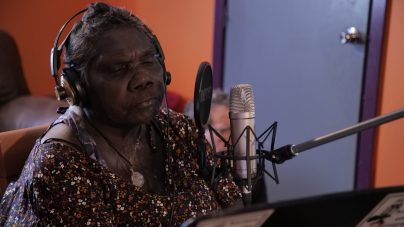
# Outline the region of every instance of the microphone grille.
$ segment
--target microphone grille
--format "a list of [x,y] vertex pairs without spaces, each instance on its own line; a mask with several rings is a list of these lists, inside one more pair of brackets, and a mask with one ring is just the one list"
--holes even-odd
[[230,112],[236,113],[239,112],[250,112],[255,113],[255,105],[254,96],[252,90],[252,85],[248,84],[239,84],[232,87],[230,93]]

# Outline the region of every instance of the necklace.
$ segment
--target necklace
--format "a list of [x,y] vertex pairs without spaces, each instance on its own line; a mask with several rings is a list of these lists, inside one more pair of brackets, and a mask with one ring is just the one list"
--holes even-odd
[[[145,182],[144,177],[140,172],[136,171],[133,165],[129,160],[129,159],[124,156],[103,133],[88,120],[89,124],[104,140],[112,150],[114,150],[122,160],[124,160],[127,165],[129,166],[131,174],[131,180],[132,184],[140,188],[142,188],[143,187]],[[136,141],[134,147],[135,145],[134,153],[137,153],[137,150],[140,145],[140,136],[141,138],[140,134]]]

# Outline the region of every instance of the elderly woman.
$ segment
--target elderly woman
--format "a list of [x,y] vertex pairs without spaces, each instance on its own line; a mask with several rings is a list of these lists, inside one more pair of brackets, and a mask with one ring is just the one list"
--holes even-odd
[[[197,131],[192,121],[182,115],[160,107],[165,89],[164,62],[161,61],[160,51],[149,29],[137,18],[125,10],[109,6],[102,3],[94,3],[89,6],[82,19],[73,28],[65,46],[65,74],[76,73],[80,89],[78,101],[73,101],[78,97],[67,97],[72,104],[62,116],[51,125],[46,133],[39,139],[31,152],[19,179],[8,187],[0,206],[0,225],[124,225],[178,225],[190,217],[199,216],[236,204],[240,198],[239,189],[234,183],[229,175],[224,175],[212,185],[200,174],[196,149]],[[69,88],[65,87],[66,92],[70,94]]]

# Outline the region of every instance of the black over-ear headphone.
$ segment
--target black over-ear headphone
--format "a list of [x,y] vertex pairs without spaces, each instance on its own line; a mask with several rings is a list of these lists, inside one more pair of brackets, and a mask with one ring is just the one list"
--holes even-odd
[[[67,67],[63,68],[61,76],[57,75],[61,64],[61,56],[63,49],[68,42],[72,31],[69,31],[66,37],[58,47],[58,45],[61,35],[65,28],[74,18],[88,10],[87,9],[83,9],[75,14],[66,21],[61,28],[58,33],[54,42],[54,44],[51,50],[50,60],[50,64],[51,74],[54,78],[56,84],[55,87],[55,93],[58,100],[66,100],[71,105],[88,106],[89,102],[85,89],[80,80],[80,73],[76,69],[74,65],[70,65]],[[171,74],[166,71],[165,62],[164,64],[165,57],[159,42],[157,38],[147,26],[143,24],[145,30],[144,32],[151,41],[156,50],[157,54],[157,59],[162,67],[163,73],[164,89],[166,89],[165,87],[170,84],[171,80]],[[131,16],[135,17],[134,15]]]

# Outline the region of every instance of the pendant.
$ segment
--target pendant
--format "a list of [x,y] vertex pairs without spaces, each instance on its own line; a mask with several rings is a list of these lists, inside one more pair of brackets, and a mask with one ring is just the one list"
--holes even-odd
[[140,188],[143,187],[144,183],[144,177],[140,172],[134,171],[132,168],[131,170],[131,178],[132,184]]

